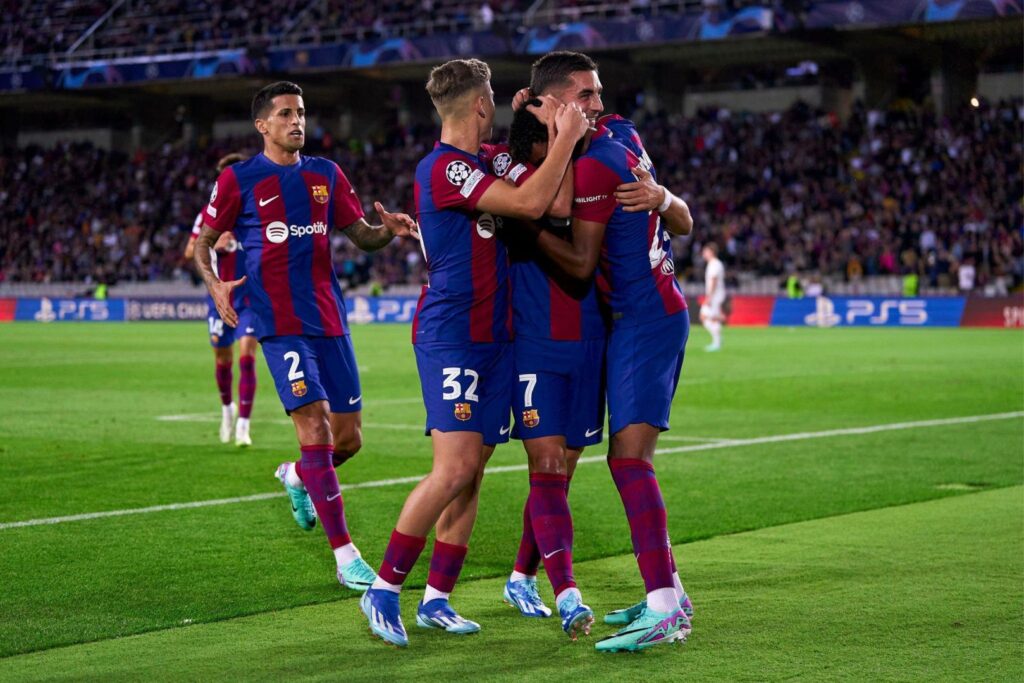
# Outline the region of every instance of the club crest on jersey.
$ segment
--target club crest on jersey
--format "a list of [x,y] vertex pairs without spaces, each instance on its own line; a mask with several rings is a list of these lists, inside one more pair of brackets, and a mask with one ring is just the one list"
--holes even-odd
[[307,386],[304,380],[299,380],[291,383],[291,388],[293,395],[300,398],[306,395],[307,391]]
[[502,177],[506,174],[511,164],[511,158],[509,154],[510,153],[502,152],[495,157],[492,164],[495,175]]
[[450,183],[456,186],[460,186],[469,178],[472,171],[471,167],[466,162],[459,160],[454,160],[447,165],[446,170],[446,176]]
[[324,185],[311,185],[311,191],[313,199],[319,203],[326,204],[329,198],[328,191],[328,187]]
[[472,411],[470,403],[456,403],[454,407],[454,416],[461,421],[468,421],[472,416]]
[[524,426],[528,428],[533,428],[539,426],[540,420],[539,412],[536,408],[522,411],[522,421]]

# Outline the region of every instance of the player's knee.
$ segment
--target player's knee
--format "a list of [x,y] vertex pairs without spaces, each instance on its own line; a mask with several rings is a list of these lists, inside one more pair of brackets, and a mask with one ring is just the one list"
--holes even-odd
[[474,484],[477,478],[478,469],[470,463],[460,462],[448,466],[441,473],[441,480],[447,494],[451,497],[453,497]]

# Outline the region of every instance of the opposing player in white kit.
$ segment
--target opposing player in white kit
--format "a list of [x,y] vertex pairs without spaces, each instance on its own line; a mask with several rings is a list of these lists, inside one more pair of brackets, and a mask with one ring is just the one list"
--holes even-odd
[[712,341],[704,350],[711,352],[718,351],[721,347],[721,331],[725,318],[723,307],[726,298],[725,285],[725,271],[723,263],[717,256],[718,248],[715,243],[710,242],[702,248],[702,256],[706,264],[705,273],[705,298],[700,310],[700,320],[711,336]]

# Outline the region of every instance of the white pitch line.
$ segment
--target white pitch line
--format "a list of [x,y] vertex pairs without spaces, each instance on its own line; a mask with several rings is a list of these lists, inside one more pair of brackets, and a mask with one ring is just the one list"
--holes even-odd
[[[222,418],[206,413],[198,414],[185,414],[156,416],[155,420],[169,422],[187,422],[210,423],[219,423]],[[424,425],[365,422],[361,425],[365,428],[378,429],[424,431]],[[290,419],[278,418],[267,419],[258,421],[263,424],[290,425],[294,424]]]
[[[657,454],[672,454],[814,439],[869,434],[891,431],[936,427],[1011,419],[1024,417],[1024,411],[886,424],[811,432],[802,432],[669,448],[656,450]],[[267,500],[285,495],[283,491],[239,497],[170,504],[139,508],[88,513],[83,514],[0,523],[0,530],[150,513],[154,512],[171,511]],[[342,490],[375,488],[419,482],[425,475],[363,482],[341,486]],[[486,469],[485,474],[493,474],[528,471],[527,464],[491,467]],[[604,462],[606,454],[580,458],[579,464]]]
[[711,437],[688,436],[663,434],[659,436],[659,441],[688,441],[702,443],[729,442],[733,441],[734,439]]

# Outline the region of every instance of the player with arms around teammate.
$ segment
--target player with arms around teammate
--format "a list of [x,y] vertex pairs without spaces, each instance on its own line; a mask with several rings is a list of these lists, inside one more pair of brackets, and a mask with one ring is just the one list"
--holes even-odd
[[[232,292],[232,303],[239,317],[239,328],[224,325],[212,298],[208,296],[208,315],[209,337],[215,358],[215,376],[222,403],[221,442],[228,443],[234,430],[236,446],[248,446],[252,445],[249,424],[256,386],[255,355],[258,345],[251,311],[249,307],[246,286],[242,285]],[[216,243],[213,261],[216,272],[223,281],[239,280],[244,274],[244,254],[240,251],[238,242],[230,232],[224,232]],[[232,400],[233,378],[233,358],[232,347],[237,336],[239,347],[239,402],[237,407]],[[204,212],[200,212],[197,216],[184,253],[185,258],[191,261],[194,257],[194,247],[204,221]],[[245,155],[234,153],[221,157],[216,166],[218,174],[230,165],[247,159]]]
[[721,347],[721,330],[725,319],[723,307],[726,298],[725,283],[725,271],[723,263],[718,257],[718,246],[713,242],[709,242],[702,248],[702,257],[705,262],[705,298],[700,309],[700,317],[702,324],[711,336],[712,342],[704,349],[709,352],[718,351]]
[[[231,300],[234,289],[246,283],[260,343],[284,408],[293,420],[302,456],[297,462],[282,464],[277,473],[289,495],[295,519],[301,528],[311,530],[319,516],[337,561],[337,577],[342,584],[355,590],[366,590],[376,576],[352,542],[347,529],[336,468],[361,448],[361,390],[340,287],[332,266],[329,230],[339,228],[359,247],[368,251],[380,249],[398,235],[414,235],[414,221],[404,214],[390,214],[376,204],[384,224],[376,227],[366,223],[358,196],[334,161],[299,154],[304,144],[305,111],[301,88],[290,82],[276,82],[257,92],[252,104],[253,123],[265,142],[263,153],[226,169],[219,177],[195,251],[195,262],[226,325],[238,325],[238,317]],[[222,232],[231,230],[241,243],[246,257],[246,277],[222,282],[212,268],[210,250]]]
[[[611,616],[615,619],[628,614],[629,624],[619,632],[596,643],[598,651],[636,650],[685,638],[691,626],[682,605],[686,599],[671,553],[665,508],[652,463],[659,432],[668,428],[669,412],[682,364],[689,324],[685,301],[676,279],[667,230],[675,234],[688,234],[693,225],[686,204],[665,191],[665,201],[656,212],[630,210],[616,201],[617,189],[637,179],[636,169],[655,172],[629,123],[619,118],[610,125],[598,124],[583,155],[574,164],[574,198],[572,242],[541,232],[536,244],[568,274],[584,280],[592,278],[599,264],[607,285],[612,321],[608,342],[606,382],[611,438],[608,463],[630,525],[633,547],[647,592],[647,602]],[[569,87],[590,101],[602,91],[596,71],[571,73]]]
[[413,326],[413,341],[433,448],[433,468],[406,500],[386,550],[377,581],[360,602],[374,634],[397,646],[409,644],[399,609],[400,588],[423,550],[427,534],[436,524],[436,540],[426,594],[417,611],[417,625],[465,634],[479,630],[479,626],[460,617],[450,606],[448,596],[461,569],[475,518],[482,468],[497,443],[507,442],[513,377],[507,259],[504,246],[495,237],[496,215],[536,220],[553,201],[574,146],[587,127],[579,108],[561,107],[556,116],[557,133],[546,161],[522,187],[513,187],[486,173],[480,154],[482,143],[490,137],[495,110],[488,65],[478,60],[453,60],[433,69],[426,89],[442,120],[441,142],[417,166],[415,191],[421,238],[430,283],[423,290]]
[[[583,345],[602,346],[595,342],[599,335],[603,345],[605,328],[595,324],[600,318],[593,280],[572,282],[531,244],[524,264],[512,254],[513,307],[516,317],[516,356],[519,374],[534,374],[526,366],[540,362],[550,371],[571,369],[578,363],[580,350],[566,342],[564,323],[579,321],[579,332],[588,339]],[[603,116],[602,87],[594,61],[580,52],[560,51],[542,56],[532,67],[530,87],[517,92],[513,107],[517,109],[511,141],[519,157],[540,158],[545,152],[549,132],[532,117],[523,117],[520,112],[527,98],[535,95],[565,104],[577,104],[585,112],[592,129],[605,129],[647,163],[649,162],[633,123],[614,115]],[[529,450],[540,446],[548,457],[530,457],[531,478],[536,473],[565,472],[567,487],[584,446],[600,442],[604,407],[604,349],[581,366],[603,370],[572,378],[570,387],[550,381],[540,395],[550,404],[574,405],[560,453],[550,439],[524,442]],[[524,527],[514,571],[506,585],[505,599],[518,608],[524,616],[545,616],[550,612],[537,595],[535,576],[541,557],[531,513],[534,486],[524,509]],[[615,196],[626,213],[664,210],[684,226],[689,217],[685,205],[677,206],[665,200],[672,195],[641,165],[633,169],[633,177],[616,188]],[[545,424],[544,419],[524,405],[530,383],[520,383],[514,416]],[[545,300],[558,314],[551,317],[551,333],[540,335],[529,330],[544,330],[544,324],[532,325],[523,317],[537,318],[545,313]],[[541,267],[551,287],[549,296],[519,285],[543,282],[534,276]],[[550,557],[545,549],[545,569],[558,571],[561,553]],[[530,352],[537,336],[546,336],[544,355]],[[507,174],[518,182],[527,172],[517,163]],[[567,238],[566,231],[555,228],[551,221],[547,227],[548,236]],[[690,612],[693,606],[683,591],[679,602]],[[610,624],[623,618],[620,610],[604,618]],[[529,434],[532,430],[517,423],[518,431]]]
[[[553,590],[563,630],[575,641],[580,633],[588,634],[594,617],[590,608],[584,603],[576,583],[572,564],[573,526],[567,495],[569,480],[583,447],[601,442],[604,413],[603,365],[606,330],[593,282],[583,283],[567,276],[536,250],[531,234],[505,218],[502,238],[509,250],[514,330],[514,363],[517,382],[513,396],[514,438],[522,440],[529,461],[530,491],[523,511],[524,529],[513,572],[504,588],[503,599],[527,617],[548,617],[552,613],[539,596],[535,577],[542,557]],[[514,113],[507,150],[496,145],[489,160],[493,173],[520,187],[530,178],[548,154],[548,140],[554,138],[553,114],[559,103],[551,97],[531,100]],[[538,226],[563,238],[567,237],[572,203],[572,169],[568,168],[555,199]]]

